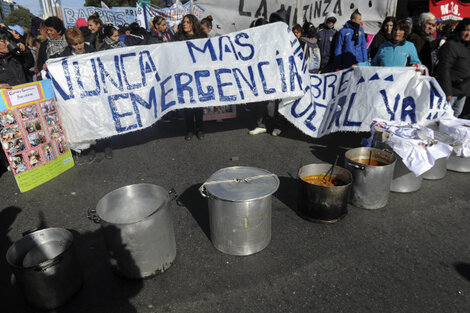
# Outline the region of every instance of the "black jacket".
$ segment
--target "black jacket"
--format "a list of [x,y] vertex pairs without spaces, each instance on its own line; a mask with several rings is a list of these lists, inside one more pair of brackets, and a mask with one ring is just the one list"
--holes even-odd
[[[64,50],[63,52],[58,55],[54,55],[50,57],[52,58],[59,57],[65,57],[72,56],[73,54],[73,49],[71,46],[67,46]],[[97,51],[89,44],[85,43],[85,52],[83,53],[89,53]]]
[[381,29],[374,37],[368,49],[370,59],[373,59],[377,53],[379,48],[384,42],[388,41],[388,39],[385,34]]
[[131,34],[125,37],[124,43],[126,46],[130,46],[143,45],[146,43],[146,40],[147,34]]
[[0,59],[0,84],[8,84],[12,86],[22,84],[27,82],[24,70],[24,66],[23,61],[21,56],[15,56],[8,54]]
[[[163,41],[160,35],[155,32],[155,30],[151,30],[149,37],[148,35],[145,41],[145,44],[155,44],[162,43]],[[173,41],[173,35],[167,32],[165,35],[166,36],[168,35],[167,39],[169,40],[167,41]]]
[[443,46],[439,50],[439,61],[437,69],[437,78],[439,83],[447,96],[470,96],[470,44],[464,42],[459,39],[451,39],[453,38],[447,40]]

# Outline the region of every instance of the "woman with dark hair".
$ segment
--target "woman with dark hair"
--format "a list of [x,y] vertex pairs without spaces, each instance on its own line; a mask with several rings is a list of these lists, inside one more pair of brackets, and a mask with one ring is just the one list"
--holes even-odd
[[155,16],[151,21],[151,27],[152,29],[150,34],[147,38],[146,40],[146,44],[154,44],[173,41],[173,37],[172,35],[168,30],[165,18],[161,16]]
[[103,38],[104,36],[102,47],[101,45],[100,51],[105,50],[114,49],[124,47],[124,45],[120,40],[119,32],[117,28],[111,25],[106,25],[103,29]]
[[39,50],[37,62],[37,67],[39,71],[46,69],[45,61],[52,56],[59,56],[68,45],[67,41],[65,39],[64,35],[65,31],[65,27],[61,19],[57,17],[53,16],[48,18],[43,22],[47,30],[48,39],[46,41],[42,42]]
[[301,36],[302,38],[302,29],[301,25],[297,24],[293,26],[292,31],[298,40],[299,39],[300,39]]
[[146,43],[147,33],[145,29],[141,28],[139,24],[136,22],[134,22],[129,25],[130,30],[130,34],[125,37],[124,43],[126,46],[130,46],[143,45]]
[[[382,66],[397,67],[421,64],[417,51],[413,43],[406,40],[406,35],[409,30],[409,25],[404,19],[396,23],[393,29],[391,39],[380,46],[377,53],[370,63],[373,66]],[[369,65],[368,61],[363,63],[359,63],[359,65]]]
[[209,38],[220,36],[220,34],[219,34],[214,31],[213,30],[212,21],[213,23],[213,17],[209,15],[201,20],[200,24],[203,31]]
[[99,16],[98,12],[95,12],[95,13],[88,17],[88,28],[90,31],[93,37],[92,37],[90,42],[92,45],[96,50],[100,50],[102,43],[103,40],[102,35],[102,31],[103,23]]
[[[186,133],[185,140],[191,140],[195,133],[197,137],[200,140],[204,138],[203,125],[203,108],[188,108],[184,110],[184,114],[186,125]],[[181,29],[175,36],[176,40],[183,41],[202,38],[206,38],[207,36],[202,30],[200,24],[195,16],[191,14],[187,14],[189,15],[185,15],[181,23],[182,24]]]
[[[369,56],[372,60],[373,59],[377,53],[379,48],[383,43],[388,41],[391,40],[392,36],[392,31],[396,22],[396,21],[395,17],[387,16],[383,22],[379,31],[374,37],[368,49]],[[405,36],[406,37],[407,33]]]
[[465,18],[458,24],[443,46],[439,50],[439,62],[437,66],[437,79],[446,95],[447,99],[452,107],[455,117],[459,116],[463,110],[466,99],[470,94],[470,18]]

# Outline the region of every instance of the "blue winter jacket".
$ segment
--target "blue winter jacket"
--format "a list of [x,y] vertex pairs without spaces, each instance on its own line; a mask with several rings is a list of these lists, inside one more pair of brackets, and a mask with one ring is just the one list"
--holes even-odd
[[421,64],[414,44],[408,41],[404,41],[404,42],[394,46],[389,40],[380,46],[378,51],[376,55],[370,63],[366,62],[363,64],[360,63],[359,65],[385,66],[394,67],[401,67],[414,64]]
[[338,33],[335,45],[335,58],[336,68],[341,69],[349,68],[351,65],[359,63],[368,61],[367,46],[366,38],[365,33],[362,27],[359,28],[359,40],[357,46],[352,39],[353,37],[354,29],[348,20],[344,26]]
[[333,28],[327,28],[325,24],[321,24],[319,27],[320,30],[318,31],[316,35],[318,47],[319,47],[321,55],[321,68],[323,68],[328,64],[332,51],[330,51],[331,47],[333,46],[332,41],[336,32],[337,31]]

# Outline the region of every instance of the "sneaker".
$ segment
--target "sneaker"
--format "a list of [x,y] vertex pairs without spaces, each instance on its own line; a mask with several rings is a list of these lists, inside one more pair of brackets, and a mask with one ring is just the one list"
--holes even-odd
[[282,131],[279,129],[274,129],[272,132],[272,136],[279,136],[280,135]]
[[104,152],[106,160],[107,159],[112,159],[113,157],[112,148],[110,147],[105,147]]
[[255,135],[262,134],[267,132],[266,128],[257,127],[254,129],[249,131],[249,135]]
[[198,131],[196,134],[197,138],[200,140],[202,140],[205,136],[204,132],[202,131]]
[[185,138],[186,141],[190,141],[192,139],[193,135],[193,133],[192,132],[188,132],[185,137]]

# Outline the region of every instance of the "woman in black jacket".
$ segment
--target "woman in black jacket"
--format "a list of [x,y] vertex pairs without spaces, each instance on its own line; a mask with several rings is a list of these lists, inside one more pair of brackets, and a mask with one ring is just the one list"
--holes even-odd
[[[191,140],[195,133],[197,137],[200,140],[204,138],[203,125],[203,108],[188,108],[184,110],[184,114],[186,125],[186,132],[185,140]],[[182,41],[189,40],[201,38],[206,38],[207,36],[203,31],[196,17],[192,13],[184,16],[183,20],[181,23],[181,28],[179,32],[175,35],[177,41]]]
[[111,25],[106,25],[103,29],[103,34],[104,38],[103,41],[103,45],[101,46],[100,51],[113,49],[120,48],[124,47],[124,44],[121,42],[118,29],[115,27]]
[[370,60],[374,58],[378,51],[380,46],[384,43],[392,39],[392,31],[396,23],[396,21],[394,17],[389,16],[385,18],[378,33],[375,35],[368,49],[369,56]]
[[48,18],[44,21],[47,31],[48,39],[41,43],[38,55],[37,63],[37,67],[39,71],[46,69],[45,62],[52,56],[59,56],[68,45],[67,41],[65,39],[64,34],[66,29],[62,20],[57,17],[53,16]]
[[90,44],[86,42],[82,33],[79,28],[75,27],[70,29],[67,29],[65,33],[65,37],[69,45],[64,50],[60,55],[60,57],[66,57],[75,55],[79,55],[87,53],[95,52],[95,50]]
[[[24,68],[23,52],[18,49],[13,50],[11,44],[14,42],[14,38],[8,30],[4,28],[0,28],[0,88],[9,88],[12,86],[22,84],[27,82],[27,79],[25,75]],[[10,49],[9,50],[8,45],[10,45]]]
[[146,40],[146,44],[154,44],[173,41],[173,37],[172,35],[168,30],[167,26],[166,21],[163,17],[159,16],[155,16],[151,21],[151,25],[152,29],[150,35],[148,36]]
[[454,31],[444,44],[439,50],[439,57],[437,73],[437,79],[446,95],[447,99],[452,107],[455,117],[458,117],[462,112],[465,102],[467,96],[470,96],[470,18],[464,18],[457,26]]

